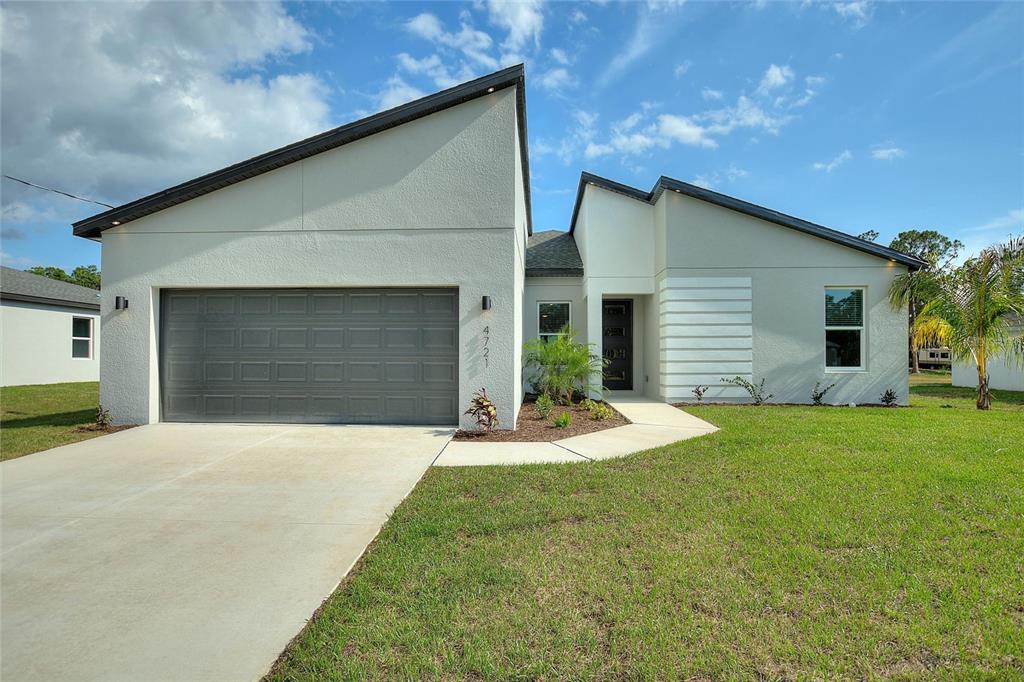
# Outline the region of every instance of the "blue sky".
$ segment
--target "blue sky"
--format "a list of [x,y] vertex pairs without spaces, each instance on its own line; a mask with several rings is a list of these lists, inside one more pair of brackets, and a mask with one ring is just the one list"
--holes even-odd
[[[1024,3],[550,3],[407,3],[393,4],[74,5],[6,3],[3,9],[3,172],[116,204],[517,61],[526,61],[535,229],[566,229],[580,171],[586,170],[646,189],[663,173],[854,234],[875,228],[886,245],[900,229],[929,228],[960,238],[973,251],[1024,228]],[[97,212],[93,207],[3,181],[3,251],[4,264],[72,266],[99,262],[99,246],[71,236],[69,221]],[[69,30],[85,21],[94,31]]]

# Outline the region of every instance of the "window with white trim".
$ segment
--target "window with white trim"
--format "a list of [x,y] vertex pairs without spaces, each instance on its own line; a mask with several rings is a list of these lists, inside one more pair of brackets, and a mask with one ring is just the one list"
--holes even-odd
[[563,328],[571,322],[571,302],[559,301],[557,302],[538,302],[538,336],[546,342],[555,337],[559,336]]
[[87,359],[92,358],[93,346],[93,319],[88,317],[72,317],[72,358]]
[[855,371],[864,369],[864,288],[852,287],[827,287],[825,291],[825,366],[828,371]]

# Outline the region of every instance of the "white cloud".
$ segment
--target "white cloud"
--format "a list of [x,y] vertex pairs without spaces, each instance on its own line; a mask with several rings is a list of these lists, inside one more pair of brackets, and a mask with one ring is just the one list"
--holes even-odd
[[488,0],[487,5],[490,20],[493,25],[500,26],[508,31],[506,38],[501,45],[507,53],[517,53],[530,43],[535,47],[539,47],[544,20],[541,0]]
[[825,162],[816,162],[812,165],[815,170],[822,170],[829,173],[844,164],[852,158],[852,154],[849,150],[845,150],[829,161]]
[[472,62],[490,70],[496,70],[500,63],[492,56],[493,40],[488,33],[475,29],[468,20],[468,16],[464,15],[459,31],[455,33],[447,32],[437,16],[425,11],[406,22],[405,27],[411,33],[429,41],[458,51]]
[[981,232],[1004,231],[1012,232],[1015,229],[1019,229],[1024,228],[1024,209],[1011,209],[1006,214],[997,217],[983,224],[968,228],[964,231],[969,232]]
[[[3,105],[2,165],[7,172],[111,203],[120,203],[330,128],[327,86],[314,75],[288,69],[287,57],[310,50],[313,36],[278,3],[245,4],[30,3],[5,5],[2,10],[1,58],[5,66],[0,95]],[[266,75],[265,67],[272,65],[277,76]]]
[[871,157],[877,160],[889,161],[904,157],[905,155],[905,151],[899,147],[891,146],[877,146],[871,150]]
[[668,114],[658,116],[658,132],[667,139],[686,145],[710,148],[717,147],[717,142],[710,138],[708,130],[687,117]]
[[747,170],[740,168],[734,164],[730,164],[727,168],[696,176],[690,183],[708,189],[713,189],[718,186],[724,181],[732,183],[739,179],[749,176],[749,172]]
[[682,2],[649,2],[644,4],[639,4],[637,22],[631,35],[620,52],[615,55],[597,81],[598,87],[604,87],[618,78],[628,69],[652,49],[673,35],[673,23],[667,14],[682,5]]
[[42,263],[28,257],[16,256],[6,251],[0,251],[0,263],[4,266],[19,269],[23,269],[39,265]]
[[831,6],[839,16],[853,23],[855,27],[860,28],[867,24],[870,19],[871,13],[871,5],[865,0],[858,0],[853,2],[839,2],[831,3]]
[[377,103],[380,110],[386,110],[406,103],[425,96],[426,93],[409,84],[399,75],[393,75],[387,82],[386,86],[377,96]]
[[745,95],[741,95],[734,106],[728,107],[706,112],[699,116],[700,120],[708,122],[708,129],[711,134],[718,135],[725,135],[738,128],[745,128],[758,129],[776,136],[782,127],[791,120],[791,116],[783,114],[770,114],[761,106]]
[[588,19],[586,14],[579,9],[575,9],[572,13],[569,18],[570,23],[575,24],[579,24],[587,22]]
[[772,91],[786,85],[792,81],[794,77],[794,71],[788,66],[779,66],[775,64],[771,64],[767,69],[763,75],[757,90],[758,94],[766,95]]
[[686,74],[689,71],[693,64],[692,60],[685,60],[685,61],[676,66],[674,70],[674,74],[676,78],[679,78]]
[[708,88],[704,88],[701,92],[702,98],[706,101],[721,101],[724,97],[724,93],[721,91]]
[[559,67],[548,71],[539,76],[536,81],[539,86],[546,90],[554,92],[561,91],[574,86],[576,83],[575,78],[564,68]]
[[553,48],[550,50],[550,54],[553,60],[557,63],[564,66],[569,65],[571,61],[565,51],[559,48]]

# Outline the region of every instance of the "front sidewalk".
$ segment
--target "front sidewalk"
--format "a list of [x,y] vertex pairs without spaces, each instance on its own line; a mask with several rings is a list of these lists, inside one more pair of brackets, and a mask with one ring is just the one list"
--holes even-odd
[[490,442],[450,441],[434,462],[433,466],[472,466],[578,462],[614,458],[715,432],[717,427],[668,404],[642,397],[623,397],[607,401],[617,410],[633,423],[628,425],[550,442]]

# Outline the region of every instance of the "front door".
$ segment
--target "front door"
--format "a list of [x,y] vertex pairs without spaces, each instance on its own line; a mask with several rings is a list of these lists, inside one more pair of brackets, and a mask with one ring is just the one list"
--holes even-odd
[[604,386],[611,390],[633,390],[633,347],[632,300],[604,300],[602,320],[603,334],[602,344],[604,357],[608,362],[603,375]]

